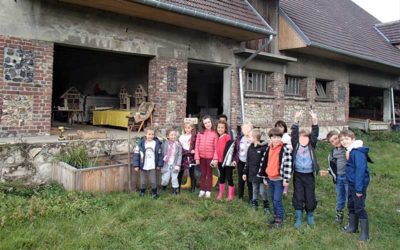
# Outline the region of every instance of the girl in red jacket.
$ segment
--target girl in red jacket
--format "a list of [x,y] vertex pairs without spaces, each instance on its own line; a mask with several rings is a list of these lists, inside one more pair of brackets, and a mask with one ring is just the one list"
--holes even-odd
[[212,167],[217,167],[218,163],[217,149],[218,135],[215,131],[214,128],[211,117],[207,115],[202,118],[201,125],[198,132],[196,140],[195,152],[195,156],[196,164],[200,166],[201,171],[200,182],[200,190],[199,197],[211,198],[212,176]]
[[218,169],[220,174],[219,179],[219,192],[216,200],[221,200],[224,194],[225,188],[225,181],[227,178],[229,184],[228,197],[228,202],[234,198],[234,187],[232,173],[233,167],[229,166],[223,164],[224,162],[227,145],[231,142],[231,138],[228,131],[229,131],[227,123],[223,122],[218,122],[217,127],[217,132],[219,136],[217,147],[218,165]]

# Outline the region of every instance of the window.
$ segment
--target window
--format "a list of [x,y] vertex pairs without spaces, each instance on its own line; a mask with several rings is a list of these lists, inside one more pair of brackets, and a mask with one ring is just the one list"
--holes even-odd
[[297,77],[287,76],[286,78],[285,91],[285,95],[299,96],[300,94],[300,88],[301,78]]
[[327,83],[329,82],[322,80],[317,80],[316,83],[316,88],[315,86],[316,93],[318,98],[325,98],[329,97],[327,95]]
[[267,93],[267,74],[262,72],[260,72],[248,71],[246,74],[246,82],[244,88],[245,91],[259,93]]

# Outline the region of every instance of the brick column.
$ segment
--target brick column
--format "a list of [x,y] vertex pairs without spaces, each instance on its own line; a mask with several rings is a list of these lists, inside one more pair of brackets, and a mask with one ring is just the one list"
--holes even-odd
[[186,115],[187,83],[187,70],[188,64],[187,60],[167,58],[155,58],[149,61],[149,84],[148,88],[149,100],[155,103],[155,110],[154,114],[155,122],[155,126],[165,127],[166,126],[179,126],[183,123],[183,119]]
[[241,124],[241,107],[240,90],[238,68],[236,67],[232,67],[231,76],[231,108],[230,121],[230,125],[232,128],[236,128],[237,126]]
[[52,83],[53,71],[53,43],[34,40],[26,40],[21,38],[0,36],[0,107],[0,137],[35,135],[50,134],[51,120]]

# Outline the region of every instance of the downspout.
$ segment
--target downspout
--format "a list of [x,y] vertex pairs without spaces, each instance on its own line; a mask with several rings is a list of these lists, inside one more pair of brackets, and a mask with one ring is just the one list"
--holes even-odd
[[243,68],[253,59],[263,50],[271,43],[273,39],[273,35],[270,35],[266,43],[264,44],[251,55],[249,57],[239,64],[239,79],[240,91],[241,109],[241,113],[242,123],[246,122],[245,121],[245,110],[244,97],[243,78]]
[[392,86],[391,90],[391,94],[392,108],[392,113],[393,125],[396,125],[395,109],[394,96],[394,89]]

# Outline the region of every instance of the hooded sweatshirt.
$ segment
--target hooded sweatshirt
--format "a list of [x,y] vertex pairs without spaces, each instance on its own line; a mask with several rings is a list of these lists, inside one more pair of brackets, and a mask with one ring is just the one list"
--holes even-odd
[[357,193],[362,193],[367,187],[369,183],[370,179],[367,158],[368,160],[368,156],[369,148],[362,146],[362,141],[357,140],[353,142],[351,146],[347,149],[349,152],[349,158],[346,165],[346,174],[348,181],[350,185],[354,185]]

